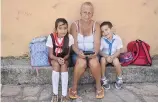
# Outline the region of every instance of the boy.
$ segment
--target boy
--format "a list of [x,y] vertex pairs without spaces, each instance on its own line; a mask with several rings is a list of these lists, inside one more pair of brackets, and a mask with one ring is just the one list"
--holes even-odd
[[117,35],[114,34],[111,30],[113,26],[112,23],[107,21],[108,22],[104,22],[100,25],[101,29],[102,38],[101,39],[100,54],[102,57],[101,56],[101,61],[102,77],[103,87],[106,89],[110,89],[110,86],[109,81],[106,77],[105,75],[106,69],[106,65],[110,63],[110,64],[114,65],[115,69],[116,67],[116,72],[117,76],[115,86],[117,89],[121,89],[123,83],[122,78],[122,72],[120,63],[118,57],[120,55],[120,51],[123,46],[121,38]]

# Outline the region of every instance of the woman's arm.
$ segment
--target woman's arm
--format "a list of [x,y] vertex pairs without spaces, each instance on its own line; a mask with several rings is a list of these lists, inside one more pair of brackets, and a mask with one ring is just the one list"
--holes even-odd
[[94,50],[95,54],[93,55],[88,56],[89,58],[93,58],[97,56],[100,50],[100,37],[101,39],[100,30],[100,26],[96,21],[96,23],[95,26],[96,24],[95,28],[94,41]]
[[72,48],[77,55],[79,51],[79,49],[78,51],[77,38],[77,31],[76,24],[74,23],[72,23],[70,30],[70,34],[73,36],[74,40],[74,45],[73,43]]
[[96,22],[96,25],[94,37],[94,48],[96,55],[99,53],[100,47],[100,41],[101,37],[100,32],[100,27],[99,23]]
[[81,52],[78,48],[77,37],[77,32],[78,34],[77,29],[77,28],[75,23],[74,22],[71,26],[70,30],[70,34],[73,36],[74,40],[74,44],[72,46],[73,51],[80,57],[83,58],[85,58],[85,56],[82,51]]

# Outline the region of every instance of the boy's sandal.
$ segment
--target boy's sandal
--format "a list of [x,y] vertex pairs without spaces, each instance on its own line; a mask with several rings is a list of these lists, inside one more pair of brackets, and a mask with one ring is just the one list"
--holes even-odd
[[69,88],[69,97],[72,99],[76,99],[80,97],[77,95],[77,91],[73,91],[72,88]]
[[96,98],[99,99],[104,98],[104,88],[102,87],[101,86],[101,90],[96,90]]

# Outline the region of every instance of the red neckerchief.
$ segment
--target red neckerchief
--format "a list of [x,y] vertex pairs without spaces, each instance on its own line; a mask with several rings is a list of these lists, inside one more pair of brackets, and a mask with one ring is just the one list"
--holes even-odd
[[56,57],[58,54],[59,49],[61,52],[64,41],[64,37],[61,43],[58,42],[58,38],[56,33],[55,32],[53,36],[54,36],[55,43],[57,43],[58,48],[55,49],[57,49],[56,53]]

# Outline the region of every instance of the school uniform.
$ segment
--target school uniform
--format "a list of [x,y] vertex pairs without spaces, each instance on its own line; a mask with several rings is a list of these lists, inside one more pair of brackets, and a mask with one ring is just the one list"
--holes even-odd
[[[64,38],[58,38],[56,34],[52,34],[52,32],[48,37],[47,39],[46,46],[52,48],[53,50],[53,55],[55,55],[55,56],[64,58],[68,53],[68,49],[69,50],[71,45],[74,44],[74,40],[72,36],[73,35],[67,34],[69,35],[62,37]],[[59,72],[58,72],[54,70],[52,70],[52,85],[53,95],[58,95],[58,91],[59,79]],[[68,71],[64,71],[66,72],[61,72],[62,92],[62,96],[67,96],[68,80]],[[49,57],[49,62],[51,61]]]
[[102,36],[101,41],[100,51],[101,51],[107,55],[111,56],[112,55],[119,49],[123,48],[123,44],[121,38],[117,35],[113,34],[113,36],[112,40],[108,40],[106,37]]

